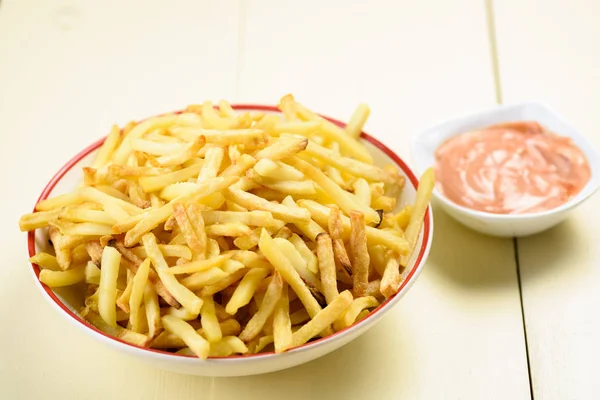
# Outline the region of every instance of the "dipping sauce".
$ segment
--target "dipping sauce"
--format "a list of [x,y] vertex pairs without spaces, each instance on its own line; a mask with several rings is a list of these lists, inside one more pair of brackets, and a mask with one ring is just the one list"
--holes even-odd
[[591,177],[591,171],[584,153],[567,137],[561,137],[547,130],[536,122],[521,121],[495,125],[475,131],[464,133],[447,140],[437,150],[435,154],[436,163],[435,172],[437,187],[450,200],[462,206],[481,211],[499,214],[533,213],[548,210],[562,205],[582,190]]

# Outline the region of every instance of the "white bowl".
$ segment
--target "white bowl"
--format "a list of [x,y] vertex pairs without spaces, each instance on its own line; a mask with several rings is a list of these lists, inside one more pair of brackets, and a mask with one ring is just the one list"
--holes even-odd
[[569,212],[597,191],[600,185],[600,158],[598,153],[583,135],[545,104],[533,102],[519,104],[498,106],[489,110],[446,121],[432,127],[414,136],[412,142],[412,153],[417,172],[421,173],[435,164],[435,151],[445,140],[462,133],[495,124],[513,121],[534,120],[561,136],[568,136],[585,153],[591,168],[591,178],[585,187],[572,199],[559,207],[539,213],[502,215],[473,210],[456,204],[444,196],[438,189],[434,189],[434,197],[446,212],[454,218],[468,227],[485,234],[503,237],[523,236],[535,234],[550,228],[564,220]]
[[[430,209],[428,209],[420,236],[411,260],[403,273],[404,280],[398,293],[383,303],[367,317],[350,327],[325,338],[320,339],[281,354],[268,353],[256,355],[219,358],[211,358],[204,360],[192,357],[138,347],[107,335],[81,319],[78,313],[83,301],[82,295],[76,289],[68,287],[54,290],[39,282],[39,269],[37,265],[32,265],[32,272],[39,287],[50,304],[76,328],[118,351],[122,352],[154,365],[159,368],[182,373],[207,376],[239,376],[266,373],[292,367],[313,360],[341,347],[368,330],[390,310],[410,288],[422,270],[430,248],[433,232],[433,217]],[[89,164],[105,139],[102,139],[82,151],[66,164],[49,182],[38,200],[70,191],[80,183],[82,175],[80,168]],[[414,203],[418,180],[408,166],[389,149],[375,139],[363,133],[363,140],[376,161],[380,165],[394,164],[407,179],[398,207]],[[48,243],[46,231],[39,230],[28,234],[29,255],[34,255],[36,251],[47,249]],[[245,105],[233,107],[239,110],[257,110],[265,112],[277,112],[276,107]],[[336,121],[332,120],[335,124],[344,125]]]

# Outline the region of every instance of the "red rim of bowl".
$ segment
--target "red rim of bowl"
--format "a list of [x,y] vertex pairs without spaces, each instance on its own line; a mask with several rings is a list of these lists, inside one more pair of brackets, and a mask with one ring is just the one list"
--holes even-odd
[[[424,217],[423,232],[423,241],[413,267],[403,281],[397,293],[390,297],[364,318],[358,322],[329,336],[312,341],[288,351],[287,353],[299,351],[328,341],[352,328],[362,325],[367,320],[371,318],[398,296],[413,278],[420,267],[427,250],[431,230],[430,209],[429,206]],[[38,282],[49,298],[61,309],[75,321],[104,337],[129,347],[153,353],[172,357],[191,358],[196,358],[195,356],[183,355],[165,351],[137,346],[107,334],[85,321],[62,302],[52,290],[51,288],[39,281],[40,267],[36,264],[31,264]],[[102,145],[106,138],[104,137],[84,149],[70,160],[56,173],[43,190],[36,203],[47,198],[57,184],[64,176],[69,171],[85,157]],[[414,187],[418,187],[418,179],[407,165],[391,150],[381,142],[362,131],[361,137],[386,154],[407,176]],[[247,104],[231,105],[234,110],[281,112],[278,108],[274,106]],[[253,359],[275,355],[273,352],[248,355],[240,355],[224,357],[209,357],[210,360]],[[29,231],[28,236],[28,250],[30,258],[35,255],[35,231]],[[320,115],[340,127],[345,127],[344,123],[329,117]]]

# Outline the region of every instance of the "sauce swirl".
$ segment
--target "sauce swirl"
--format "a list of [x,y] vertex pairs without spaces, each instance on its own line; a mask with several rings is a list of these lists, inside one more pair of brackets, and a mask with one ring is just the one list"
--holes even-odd
[[481,211],[499,214],[514,214],[539,212],[555,208],[565,203],[581,191],[591,177],[591,171],[584,153],[567,137],[561,137],[547,130],[537,122],[522,121],[496,125],[459,135],[449,139],[438,148],[435,154],[436,163],[435,172],[438,188],[448,199],[462,206]]

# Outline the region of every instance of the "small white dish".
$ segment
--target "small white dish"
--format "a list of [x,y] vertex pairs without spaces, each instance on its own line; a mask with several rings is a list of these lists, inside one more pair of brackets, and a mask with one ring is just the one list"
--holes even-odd
[[[292,367],[316,359],[333,351],[355,339],[372,327],[399,302],[402,297],[413,285],[423,268],[431,246],[433,234],[433,215],[429,207],[424,218],[424,222],[412,256],[402,274],[403,279],[398,292],[385,301],[363,319],[349,327],[334,334],[314,341],[280,354],[270,353],[242,356],[218,357],[201,360],[195,357],[171,353],[159,350],[139,347],[108,335],[83,320],[78,313],[83,304],[81,292],[74,286],[52,289],[39,281],[40,268],[33,263],[31,270],[36,283],[47,301],[73,326],[96,340],[119,352],[129,355],[141,361],[169,371],[204,376],[244,376],[272,372]],[[43,191],[38,201],[70,191],[81,182],[81,168],[91,163],[105,139],[101,139],[80,152],[58,171]],[[416,176],[403,160],[376,139],[364,133],[361,139],[379,166],[393,164],[405,178],[406,183],[397,205],[398,210],[408,204],[414,204],[418,182]],[[32,256],[38,251],[47,251],[49,246],[46,231],[39,229],[28,233],[28,254]],[[248,105],[232,106],[236,110],[278,113],[277,108],[270,106]],[[330,119],[334,123],[344,126],[341,122]]]
[[561,136],[568,136],[585,153],[592,172],[589,182],[574,198],[559,207],[542,212],[527,214],[495,214],[478,211],[461,206],[449,200],[436,188],[434,192],[434,200],[450,215],[458,221],[470,228],[485,234],[503,237],[525,236],[535,234],[550,228],[564,220],[572,210],[596,192],[600,186],[600,155],[587,139],[576,129],[547,105],[536,101],[512,105],[504,105],[440,123],[414,136],[412,141],[411,150],[416,169],[419,174],[435,164],[435,151],[446,140],[461,133],[505,122],[530,120],[538,122],[545,127]]

